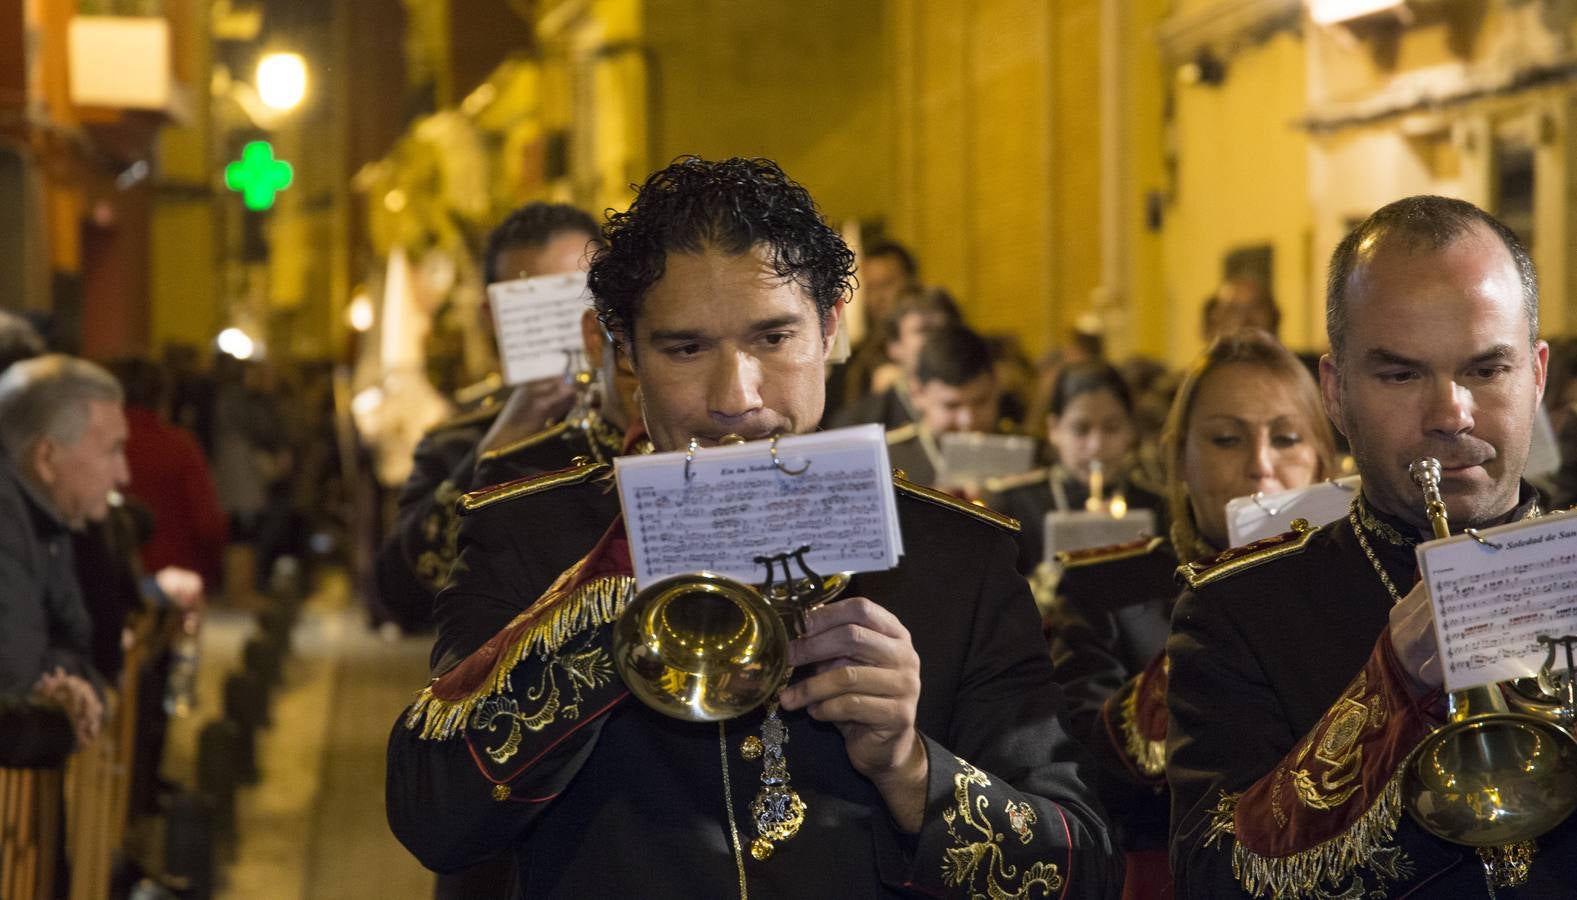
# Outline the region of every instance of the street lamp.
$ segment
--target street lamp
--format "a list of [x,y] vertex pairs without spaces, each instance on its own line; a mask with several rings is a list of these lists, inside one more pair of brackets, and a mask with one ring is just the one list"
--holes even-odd
[[278,111],[289,111],[301,103],[306,93],[308,77],[304,58],[299,53],[287,52],[274,52],[263,55],[257,66],[255,84],[259,97],[266,106]]

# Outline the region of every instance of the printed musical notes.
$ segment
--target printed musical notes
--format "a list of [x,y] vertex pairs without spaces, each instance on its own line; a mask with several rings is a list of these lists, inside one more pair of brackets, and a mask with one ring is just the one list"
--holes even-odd
[[513,384],[563,374],[573,360],[579,360],[584,347],[580,324],[582,315],[591,303],[585,273],[544,276],[496,283],[487,288],[506,382]]
[[1427,543],[1418,548],[1420,567],[1430,592],[1445,683],[1449,691],[1536,674],[1548,651],[1537,642],[1540,635],[1577,634],[1577,513],[1564,513],[1480,531],[1481,542],[1466,534]]
[[805,561],[818,573],[885,570],[896,565],[902,549],[885,440],[881,428],[873,425],[781,438],[775,463],[769,441],[700,449],[693,454],[687,480],[685,451],[618,458],[616,472],[638,587],[674,574],[710,571],[753,583],[763,582],[765,570],[755,557],[791,552],[808,545]]

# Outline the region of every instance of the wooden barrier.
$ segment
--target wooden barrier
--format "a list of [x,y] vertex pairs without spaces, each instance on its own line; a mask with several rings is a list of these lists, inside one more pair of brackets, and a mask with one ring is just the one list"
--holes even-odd
[[70,867],[70,900],[100,900],[109,894],[116,854],[126,835],[138,726],[139,689],[144,667],[164,650],[167,627],[157,616],[143,616],[134,625],[117,690],[110,691],[105,704],[110,711],[98,741],[70,756],[64,769],[0,769],[0,900],[49,900],[57,896],[56,877],[62,851]]
[[0,900],[51,900],[54,896],[56,868],[59,862],[63,787],[63,772],[50,769],[0,769]]

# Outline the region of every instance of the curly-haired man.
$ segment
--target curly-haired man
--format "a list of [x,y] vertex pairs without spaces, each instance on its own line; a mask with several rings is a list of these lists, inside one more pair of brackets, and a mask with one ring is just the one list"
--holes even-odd
[[[425,864],[443,870],[513,846],[525,896],[773,897],[992,896],[1105,896],[1115,889],[1112,840],[1081,775],[1082,757],[1061,722],[1061,706],[1027,586],[1015,572],[1012,521],[900,482],[898,506],[907,554],[896,570],[853,577],[845,597],[816,609],[788,653],[796,675],[781,693],[781,717],[758,710],[716,725],[677,722],[634,701],[607,663],[608,633],[632,591],[623,524],[602,465],[587,465],[470,497],[453,585],[440,596],[434,681],[395,727],[389,751],[388,814],[395,833]],[[849,286],[853,257],[806,192],[768,160],[682,158],[649,178],[628,211],[611,216],[589,276],[599,315],[635,367],[647,430],[656,449],[814,430],[822,414],[824,365]],[[798,814],[773,820],[769,801],[787,792]]]

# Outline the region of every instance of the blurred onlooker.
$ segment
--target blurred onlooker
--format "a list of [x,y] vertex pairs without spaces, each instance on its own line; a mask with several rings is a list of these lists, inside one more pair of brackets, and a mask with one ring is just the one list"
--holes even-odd
[[152,512],[152,531],[139,553],[144,570],[154,573],[172,565],[198,573],[208,584],[217,583],[227,531],[224,511],[220,508],[212,474],[195,435],[169,422],[159,411],[166,408],[169,386],[166,374],[158,365],[139,359],[123,359],[111,367],[125,388],[128,437],[126,453],[131,477],[127,492]]
[[916,411],[916,421],[888,432],[889,457],[893,466],[904,470],[909,481],[935,486],[941,459],[937,440],[942,434],[993,431],[997,422],[998,386],[989,346],[981,336],[961,325],[952,325],[929,334],[918,353],[910,395]]
[[1206,300],[1201,312],[1201,331],[1204,342],[1208,345],[1221,335],[1233,333],[1244,328],[1255,328],[1265,331],[1273,337],[1278,337],[1281,312],[1267,286],[1260,280],[1251,276],[1237,275],[1226,279],[1212,296]]
[[[0,593],[0,692],[14,697],[32,692],[46,674],[56,673],[98,685],[102,680],[91,664],[93,626],[76,578],[71,532],[108,515],[110,493],[124,486],[129,477],[124,452],[126,430],[121,387],[107,371],[86,361],[57,354],[14,363],[0,379],[0,494],[0,577],[7,589]],[[102,706],[78,703],[75,724],[79,736],[92,740],[102,723]],[[77,682],[66,682],[79,694]]]
[[881,424],[888,429],[898,428],[915,420],[915,413],[910,396],[909,384],[914,374],[920,351],[928,335],[942,327],[960,324],[961,318],[956,302],[946,291],[938,288],[912,290],[899,299],[893,312],[885,322],[882,334],[884,351],[888,361],[872,375],[870,393],[828,420],[833,427],[869,423]]
[[0,373],[16,362],[42,355],[46,349],[43,339],[31,323],[24,317],[5,311],[0,311]]
[[194,434],[208,457],[212,459],[215,452],[214,427],[214,396],[215,386],[212,374],[202,370],[198,349],[190,344],[171,343],[165,346],[162,363],[169,379],[170,391],[166,413],[170,422]]
[[892,241],[879,241],[865,249],[860,256],[858,275],[860,289],[859,300],[864,328],[864,336],[851,350],[849,359],[829,372],[823,419],[829,422],[836,420],[844,410],[872,392],[872,379],[876,371],[888,362],[885,333],[887,324],[900,298],[920,288],[918,263],[907,247]]
[[1007,430],[1014,430],[1025,421],[1035,384],[1035,369],[1016,334],[995,334],[985,336],[991,353],[999,391],[999,426]]
[[1561,462],[1556,472],[1543,478],[1532,479],[1537,487],[1544,493],[1552,509],[1565,509],[1577,503],[1577,337],[1557,337],[1549,340],[1549,358],[1543,403],[1555,436]]

